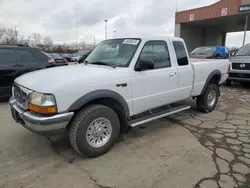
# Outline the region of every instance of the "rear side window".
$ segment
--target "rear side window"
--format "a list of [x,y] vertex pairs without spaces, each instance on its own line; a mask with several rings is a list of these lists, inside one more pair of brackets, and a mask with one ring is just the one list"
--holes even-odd
[[183,66],[188,65],[188,60],[186,50],[184,45],[183,42],[179,41],[173,41],[173,44],[177,59],[178,64],[179,66]]
[[15,50],[4,49],[0,49],[0,63],[11,63],[17,61],[18,59],[15,52],[13,51]]
[[20,57],[22,60],[29,61],[34,61],[38,59],[30,52],[26,50],[16,50],[16,52]]

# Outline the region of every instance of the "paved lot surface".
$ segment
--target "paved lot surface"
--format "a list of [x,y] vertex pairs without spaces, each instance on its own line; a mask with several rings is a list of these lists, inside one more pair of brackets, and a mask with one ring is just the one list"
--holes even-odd
[[29,187],[40,188],[51,187],[55,188],[59,187],[110,188],[190,188],[214,188],[218,187],[225,188],[242,187],[249,188],[250,182],[250,93],[249,87],[235,86],[222,88],[220,103],[215,112],[208,114],[201,114],[194,109],[149,124],[142,127],[133,129],[121,139],[119,143],[106,155],[93,159],[82,158],[71,149],[66,141],[59,144],[52,144],[46,138],[38,136],[26,130],[11,119],[7,104],[0,103],[0,188],[24,188]]

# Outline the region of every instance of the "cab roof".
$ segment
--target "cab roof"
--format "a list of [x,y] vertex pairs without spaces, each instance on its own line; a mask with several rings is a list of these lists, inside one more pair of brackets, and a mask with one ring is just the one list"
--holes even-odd
[[106,40],[121,39],[141,39],[142,41],[157,40],[165,40],[176,41],[180,41],[184,42],[184,40],[182,38],[169,36],[143,36],[145,37],[139,36],[141,37],[136,36],[132,36],[130,37],[124,37],[118,38],[108,39]]

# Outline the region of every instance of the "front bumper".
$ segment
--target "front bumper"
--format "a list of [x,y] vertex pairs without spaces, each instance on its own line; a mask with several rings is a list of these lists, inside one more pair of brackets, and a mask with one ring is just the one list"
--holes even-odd
[[247,73],[243,72],[231,72],[230,71],[229,76],[227,80],[229,80],[237,82],[250,82],[250,72]]
[[9,103],[10,106],[13,119],[18,123],[22,124],[22,126],[31,131],[38,134],[46,136],[51,136],[58,135],[64,133],[68,124],[72,118],[74,114],[73,112],[64,113],[60,114],[46,116],[44,115],[39,115],[30,111],[26,111],[19,107],[17,104],[16,100],[12,98],[10,98]]

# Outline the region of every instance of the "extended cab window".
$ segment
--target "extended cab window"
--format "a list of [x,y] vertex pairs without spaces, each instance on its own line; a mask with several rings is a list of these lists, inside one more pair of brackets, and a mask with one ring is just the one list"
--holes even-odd
[[1,49],[0,50],[0,63],[15,63],[13,62],[17,61],[17,57],[14,51],[15,50]]
[[24,50],[16,50],[16,52],[22,60],[29,61],[36,61],[37,59],[31,52]]
[[177,59],[178,64],[179,66],[183,66],[188,65],[188,60],[186,50],[184,45],[183,42],[179,41],[173,41],[173,44]]
[[170,61],[168,48],[166,42],[162,41],[149,41],[148,43],[147,41],[143,48],[140,57],[140,59],[152,60],[155,66],[153,67],[157,68],[170,67],[171,65]]

